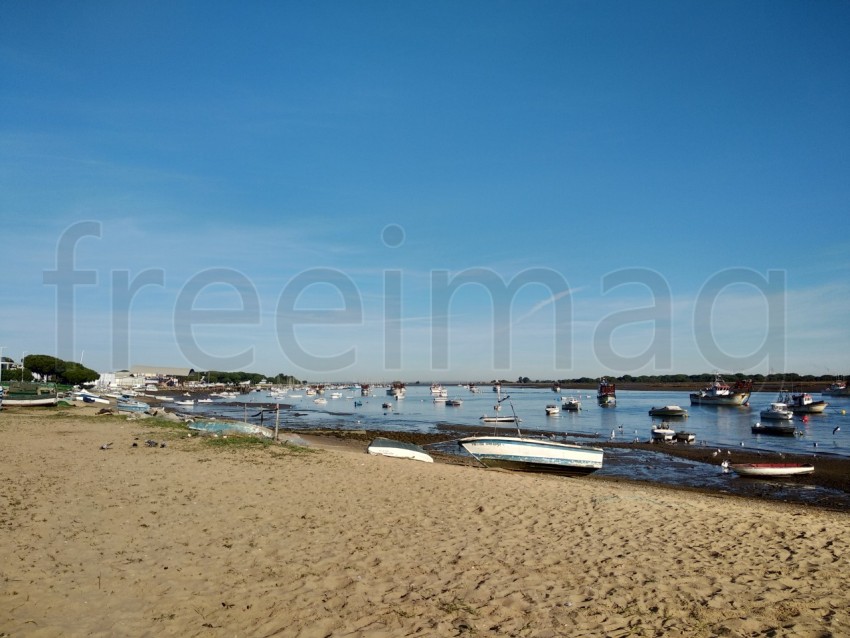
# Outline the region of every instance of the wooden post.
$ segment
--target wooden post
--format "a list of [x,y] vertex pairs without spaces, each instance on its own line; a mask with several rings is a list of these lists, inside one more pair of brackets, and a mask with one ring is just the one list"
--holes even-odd
[[276,406],[276,413],[274,433],[274,441],[276,442],[278,441],[279,423],[280,404],[278,403]]

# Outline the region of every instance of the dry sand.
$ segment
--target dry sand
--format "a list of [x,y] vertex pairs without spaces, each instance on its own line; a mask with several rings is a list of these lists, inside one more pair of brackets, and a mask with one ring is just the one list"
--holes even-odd
[[[497,636],[850,636],[848,549],[850,521],[845,513],[581,478],[517,474],[442,463],[429,464],[366,455],[363,449],[320,444],[308,452],[286,446],[216,448],[206,440],[120,418],[88,416],[90,408],[57,411],[2,410],[0,425],[0,636],[302,636],[306,637]],[[146,438],[167,442],[167,447],[146,448]]]

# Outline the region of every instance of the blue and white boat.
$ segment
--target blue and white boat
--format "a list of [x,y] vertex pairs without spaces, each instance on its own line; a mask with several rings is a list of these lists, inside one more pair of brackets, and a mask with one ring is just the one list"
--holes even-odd
[[[558,442],[548,439],[523,436],[517,424],[515,436],[508,436],[495,433],[489,436],[473,436],[460,439],[457,443],[467,452],[486,467],[531,472],[542,472],[560,474],[588,474],[602,468],[604,449],[563,442]],[[509,398],[505,397],[510,403],[515,423],[519,422]]]
[[117,401],[116,407],[119,412],[144,412],[150,409],[150,406],[146,403],[130,398],[122,398]]
[[533,472],[542,472],[562,474],[588,474],[602,468],[603,460],[603,449],[531,437],[494,435],[468,437],[459,440],[459,445],[480,462],[487,467]]

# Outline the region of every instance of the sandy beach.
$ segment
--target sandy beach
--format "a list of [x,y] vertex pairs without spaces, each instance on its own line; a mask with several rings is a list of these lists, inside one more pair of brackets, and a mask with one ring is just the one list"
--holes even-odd
[[303,637],[497,636],[850,636],[850,596],[847,592],[850,519],[846,513],[644,485],[494,471],[448,463],[429,464],[365,455],[365,446],[309,436],[307,448],[284,445],[233,445],[122,417],[95,417],[93,408],[46,410],[0,410],[0,636],[294,636]]

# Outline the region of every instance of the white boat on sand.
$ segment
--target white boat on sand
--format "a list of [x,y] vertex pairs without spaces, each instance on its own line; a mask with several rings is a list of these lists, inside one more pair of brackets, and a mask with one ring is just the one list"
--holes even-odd
[[378,455],[415,460],[425,462],[433,463],[433,458],[421,447],[412,443],[402,442],[382,437],[377,437],[368,445],[367,452],[371,455]]
[[810,464],[798,463],[755,463],[751,464],[730,464],[730,468],[740,475],[749,477],[770,478],[796,476],[810,474],[814,472],[814,466]]
[[[523,436],[517,424],[515,436],[507,436],[498,434],[494,431],[493,435],[465,437],[459,440],[458,444],[467,452],[486,467],[532,472],[541,472],[561,474],[587,474],[602,468],[604,449],[540,438]],[[514,419],[518,420],[511,404]]]

